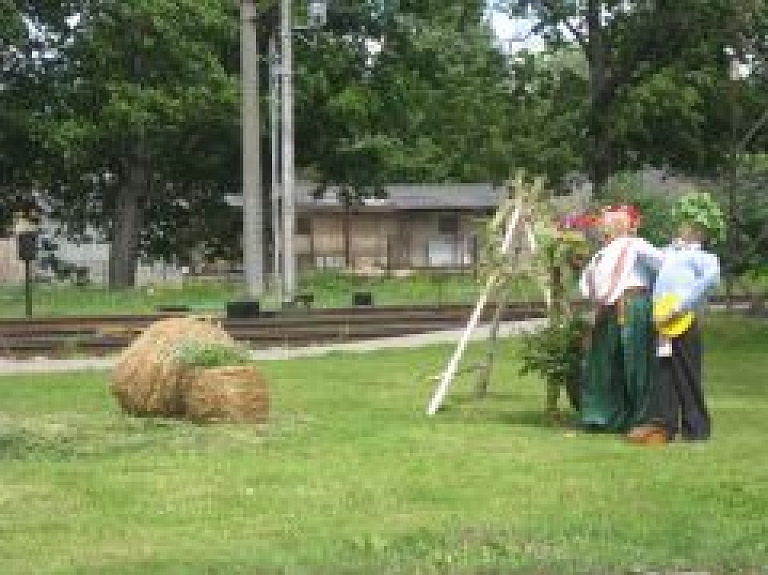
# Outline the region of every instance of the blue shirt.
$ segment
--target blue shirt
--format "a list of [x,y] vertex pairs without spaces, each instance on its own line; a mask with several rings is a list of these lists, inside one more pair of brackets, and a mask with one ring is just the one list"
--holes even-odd
[[698,244],[686,244],[678,241],[664,249],[664,259],[654,285],[653,296],[655,300],[667,293],[672,293],[680,297],[680,303],[675,312],[683,312],[692,310],[701,305],[710,291],[719,283],[720,275],[720,268],[719,261],[716,255],[701,249]]

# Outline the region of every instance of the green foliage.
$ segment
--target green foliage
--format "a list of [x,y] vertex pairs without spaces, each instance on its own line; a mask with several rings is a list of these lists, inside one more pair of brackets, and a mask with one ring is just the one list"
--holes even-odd
[[[571,82],[572,92],[563,94],[569,99],[577,90],[581,97],[568,108],[567,116],[574,125],[570,130],[553,122],[564,142],[574,142],[586,170],[595,182],[598,195],[602,184],[616,171],[653,165],[711,174],[726,161],[730,146],[723,145],[723,134],[731,132],[732,109],[736,106],[750,110],[750,117],[759,117],[759,101],[766,105],[763,65],[754,69],[763,79],[752,78],[737,88],[728,81],[728,64],[723,46],[733,47],[738,54],[752,54],[765,36],[768,11],[762,0],[678,0],[674,2],[614,1],[574,2],[570,0],[531,2],[524,0],[495,0],[490,4],[500,11],[535,18],[535,29],[551,48],[579,47],[587,64],[589,84]],[[542,133],[548,136],[549,128],[543,127]]]
[[722,70],[709,52],[693,57],[684,57],[652,73],[641,83],[628,87],[616,104],[614,128],[622,151],[627,157],[622,163],[626,169],[640,169],[648,165],[671,167],[690,173],[710,175],[726,161],[727,147],[723,145],[722,134],[729,132],[729,109],[721,103],[728,89]]
[[[736,86],[728,82],[722,46],[748,47],[764,38],[767,18],[764,1],[680,0],[673,2],[572,2],[565,0],[537,3],[537,30],[547,41],[546,51],[503,56],[484,17],[490,4],[479,0],[377,2],[333,1],[325,30],[304,31],[296,42],[296,153],[304,177],[344,186],[352,196],[372,194],[384,181],[502,181],[512,168],[524,167],[559,186],[573,173],[632,169],[649,163],[713,172],[731,146],[723,145],[723,134],[745,131],[766,106],[765,64],[756,60],[753,75]],[[5,219],[33,191],[41,194],[73,237],[81,236],[89,224],[109,234],[124,211],[117,208],[128,174],[137,162],[145,169],[140,199],[141,254],[182,259],[200,244],[208,256],[239,257],[237,214],[222,199],[240,188],[240,104],[237,3],[208,0],[96,0],[2,2],[0,92],[0,219]],[[748,141],[747,151],[766,149],[765,130]],[[502,10],[519,10],[523,1],[501,0],[490,3]],[[265,13],[273,14],[274,1],[259,2]],[[275,23],[265,18],[263,44]]]
[[725,241],[726,226],[724,216],[720,206],[707,192],[688,192],[679,198],[675,204],[674,211],[674,217],[677,222],[692,224],[702,229],[707,234],[707,239],[715,243],[720,243]]
[[562,186],[566,192],[568,175],[586,171],[584,152],[587,145],[584,132],[584,125],[589,97],[589,78],[586,60],[582,52],[576,46],[550,46],[540,52],[520,51],[510,58],[510,84],[512,108],[508,113],[510,137],[513,148],[510,152],[508,162],[512,166],[525,168],[532,173],[545,175],[549,185],[556,188]]
[[640,236],[657,246],[665,245],[675,237],[676,231],[676,222],[674,218],[674,199],[662,190],[654,189],[645,184],[641,176],[634,173],[622,172],[609,179],[604,189],[604,195],[602,199],[603,204],[626,203],[634,205],[639,209],[642,218],[638,232]]
[[532,373],[540,375],[547,384],[560,388],[568,386],[578,386],[583,368],[584,342],[588,334],[589,324],[580,314],[576,313],[562,318],[560,321],[550,322],[542,329],[523,336],[523,347],[520,355],[522,364],[520,371],[521,375]]
[[193,367],[208,368],[247,364],[252,362],[248,350],[241,346],[216,343],[193,341],[183,341],[174,351],[174,358],[177,363],[185,367]]
[[[36,190],[50,209],[50,216],[64,224],[63,233],[80,240],[89,226],[113,240],[113,262],[127,262],[124,267],[131,269],[140,255],[166,258],[185,257],[191,248],[230,255],[236,250],[223,248],[223,244],[236,245],[231,213],[222,198],[236,188],[239,177],[239,83],[236,57],[238,24],[237,5],[207,0],[128,0],[120,2],[74,0],[61,5],[65,26],[51,30],[47,19],[41,23],[40,34],[60,41],[45,53],[54,64],[42,67],[39,80],[30,91],[38,100],[30,112],[43,123],[45,142],[30,160],[35,162]],[[43,98],[45,88],[51,90],[56,97]],[[134,207],[138,216],[131,220]]]
[[383,182],[461,181],[500,181],[508,174],[510,158],[518,157],[514,121],[522,115],[507,91],[509,75],[504,59],[494,45],[493,33],[483,19],[484,3],[453,0],[443,2],[398,2],[396,10],[379,10],[374,3],[346,2],[329,12],[329,24],[323,31],[313,33],[312,43],[297,43],[297,160],[316,181],[349,186],[352,196],[369,195]]
[[727,273],[739,275],[747,273],[758,274],[768,266],[768,195],[764,192],[768,186],[768,170],[763,156],[752,156],[740,161],[720,183],[717,190],[717,201],[725,208],[727,232],[726,243],[716,246]]

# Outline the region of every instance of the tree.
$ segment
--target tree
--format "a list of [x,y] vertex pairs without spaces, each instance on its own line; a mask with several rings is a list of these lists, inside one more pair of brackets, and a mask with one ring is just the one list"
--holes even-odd
[[754,156],[741,159],[735,168],[735,172],[725,183],[725,189],[720,190],[723,202],[727,209],[727,223],[728,241],[726,245],[720,244],[718,248],[723,260],[723,266],[728,278],[745,274],[758,274],[768,267],[768,196],[764,193],[768,182],[768,164],[764,156]]
[[56,78],[60,104],[50,129],[49,152],[56,159],[50,171],[48,191],[54,215],[68,224],[72,233],[82,232],[89,223],[106,230],[111,242],[109,276],[111,288],[133,286],[137,260],[145,249],[153,246],[168,255],[178,234],[168,237],[168,226],[186,216],[192,220],[200,207],[222,206],[224,188],[237,179],[223,171],[236,165],[238,155],[237,122],[238,89],[235,68],[237,21],[236,6],[211,0],[102,0],[76,3],[71,14],[67,43],[59,49],[63,68]]
[[36,177],[40,165],[45,124],[46,107],[54,98],[47,80],[47,75],[56,65],[56,60],[48,55],[61,42],[55,33],[63,24],[63,7],[66,3],[43,0],[14,2],[3,0],[0,5],[0,231],[8,231],[15,211],[34,207],[33,194],[39,186]]
[[400,1],[395,11],[390,2],[340,2],[330,14],[327,30],[312,36],[310,42],[298,44],[299,160],[319,181],[341,184],[369,194],[385,181],[453,181],[502,180],[509,175],[509,161],[515,149],[507,139],[511,105],[505,61],[494,44],[492,32],[483,20],[484,2],[452,0],[448,2]]
[[[647,162],[667,162],[683,167],[711,162],[712,156],[691,158],[691,142],[681,142],[687,150],[683,155],[665,139],[670,133],[695,140],[697,133],[689,129],[690,119],[702,126],[703,101],[712,101],[690,86],[691,79],[705,89],[713,76],[724,69],[723,46],[736,41],[740,33],[723,27],[722,22],[743,22],[746,2],[687,0],[640,0],[636,1],[560,0],[501,0],[495,3],[498,9],[519,14],[522,9],[533,9],[538,19],[537,31],[551,44],[558,45],[571,41],[576,43],[584,53],[589,69],[589,95],[585,126],[588,137],[587,166],[597,194],[610,175],[618,169]],[[668,118],[670,110],[659,110],[657,106],[674,100],[683,95],[681,106],[674,106],[673,114],[688,120],[682,130],[667,129],[661,118]],[[646,118],[650,111],[655,118],[652,131],[638,130],[638,117]],[[672,154],[664,154],[663,147],[672,148]],[[722,161],[722,154],[714,160]]]
[[583,171],[582,151],[586,146],[583,126],[587,110],[585,104],[588,93],[588,81],[586,61],[581,53],[572,46],[563,46],[539,52],[519,52],[510,57],[511,83],[511,109],[508,140],[514,144],[514,159],[531,173],[545,175],[553,189],[560,191],[568,185],[569,175]]
[[[510,140],[510,122],[516,111],[509,92],[509,72],[483,16],[484,2],[451,0],[438,2],[400,2],[395,11],[391,2],[335,2],[324,31],[306,33],[297,44],[297,158],[306,178],[320,183],[320,188],[336,185],[347,210],[366,196],[380,194],[387,182],[502,181],[509,175],[518,148]],[[341,222],[348,237],[346,216]]]

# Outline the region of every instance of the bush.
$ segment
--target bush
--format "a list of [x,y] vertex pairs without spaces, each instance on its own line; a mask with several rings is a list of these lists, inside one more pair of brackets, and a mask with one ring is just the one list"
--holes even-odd
[[578,313],[557,322],[551,322],[545,329],[523,336],[523,343],[521,375],[536,373],[542,377],[550,388],[550,410],[556,409],[556,403],[562,389],[565,388],[571,405],[574,409],[579,409],[580,387],[583,369],[584,343],[590,324]]

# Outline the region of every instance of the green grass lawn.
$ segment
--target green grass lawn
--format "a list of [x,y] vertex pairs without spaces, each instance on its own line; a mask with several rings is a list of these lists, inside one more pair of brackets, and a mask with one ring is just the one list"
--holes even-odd
[[[74,286],[70,284],[35,284],[32,289],[33,315],[39,316],[153,313],[161,307],[184,305],[195,311],[223,313],[228,302],[246,298],[242,282],[187,279],[182,286],[158,285],[125,290],[109,290],[102,286]],[[360,291],[371,291],[375,305],[434,305],[456,303],[475,303],[483,288],[483,280],[469,271],[463,274],[453,274],[421,272],[405,277],[362,277],[335,271],[306,273],[300,278],[298,293],[311,293],[314,297],[313,308],[350,307],[353,302],[353,294]],[[22,317],[25,312],[25,296],[23,286],[0,285],[0,317]],[[520,281],[508,288],[510,299],[521,301],[542,301],[543,296],[538,287],[529,282]],[[735,287],[735,295],[764,291],[768,282],[768,275],[741,278]],[[272,309],[280,306],[275,291],[268,291],[260,300],[263,308]],[[718,289],[720,296],[726,292],[722,284]]]
[[[180,287],[161,285],[136,289],[112,291],[100,286],[83,286],[35,284],[32,290],[33,314],[37,316],[95,314],[147,313],[156,311],[158,307],[172,305],[186,305],[195,310],[223,312],[227,302],[244,298],[244,285],[237,282],[199,281],[190,280]],[[429,274],[423,273],[404,278],[387,277],[367,278],[335,273],[317,273],[304,276],[300,283],[299,292],[314,294],[314,307],[350,307],[353,302],[353,294],[358,291],[371,291],[375,305],[474,303],[483,287],[471,273],[462,275]],[[19,317],[25,314],[24,288],[20,286],[0,286],[0,317]],[[541,296],[533,286],[519,286],[511,290],[516,297],[540,300]],[[268,293],[260,300],[264,308],[274,308],[279,305],[275,293]]]
[[[472,399],[472,378],[464,377],[452,388],[444,411],[431,419],[422,414],[434,386],[426,377],[439,371],[450,354],[449,346],[263,363],[271,384],[273,415],[268,426],[197,426],[161,420],[134,420],[119,413],[106,388],[107,373],[0,377],[0,563],[2,574],[29,573],[388,573],[633,572],[692,569],[725,572],[768,569],[768,324],[721,318],[707,328],[707,381],[714,418],[714,440],[705,444],[675,444],[662,448],[638,448],[611,436],[589,436],[548,425],[543,415],[545,386],[534,378],[518,378],[515,341],[506,341],[486,400]],[[484,349],[476,345],[470,352],[476,358]]]

